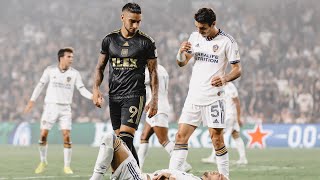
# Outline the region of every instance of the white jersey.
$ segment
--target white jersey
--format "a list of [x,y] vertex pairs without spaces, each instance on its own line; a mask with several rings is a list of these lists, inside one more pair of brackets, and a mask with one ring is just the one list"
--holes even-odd
[[225,86],[225,93],[226,109],[226,114],[233,114],[237,112],[236,108],[236,104],[234,103],[233,98],[234,98],[238,97],[238,93],[237,89],[233,83],[232,82],[228,82]]
[[[158,95],[158,114],[162,113],[169,114],[170,108],[168,97],[168,93],[169,77],[168,73],[163,66],[162,66],[158,64],[157,66],[158,80],[159,84]],[[152,97],[150,83],[150,76],[148,68],[147,67],[145,71],[145,75],[146,95],[146,103],[148,103],[150,102]]]
[[170,173],[172,177],[173,177],[178,180],[200,180],[202,179],[193,175],[182,171],[167,169],[162,169],[164,170],[159,170],[155,172],[150,175],[152,179],[158,175],[162,173]]
[[190,36],[188,41],[192,44],[192,51],[194,62],[195,62],[193,67],[192,74],[189,86],[189,90],[188,95],[186,101],[188,101],[192,104],[199,105],[207,105],[212,103],[217,100],[223,99],[223,87],[213,87],[211,84],[211,79],[215,76],[224,76],[226,68],[228,63],[234,64],[239,62],[240,58],[238,46],[234,39],[229,35],[224,33],[224,32],[220,30],[217,36],[211,40],[208,40],[201,35],[201,34],[197,32],[193,32]]
[[45,103],[67,104],[71,104],[72,102],[73,95],[74,91],[74,85],[78,89],[85,86],[84,85],[82,79],[79,72],[75,69],[71,67],[66,71],[65,72],[61,72],[58,66],[59,65],[51,65],[53,66],[48,66],[45,70],[40,80],[41,83],[45,84],[49,83],[47,89],[45,99]]

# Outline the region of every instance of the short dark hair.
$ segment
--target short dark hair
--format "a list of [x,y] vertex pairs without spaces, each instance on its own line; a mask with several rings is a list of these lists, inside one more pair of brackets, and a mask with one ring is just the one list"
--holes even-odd
[[198,22],[203,24],[207,23],[208,25],[212,25],[215,20],[216,22],[216,15],[214,11],[210,8],[201,8],[201,10],[200,8],[194,16],[194,19]]
[[141,14],[141,9],[139,5],[135,3],[127,3],[127,4],[123,6],[122,11],[122,12],[127,11],[131,12],[132,13]]
[[73,53],[74,51],[72,47],[66,47],[64,48],[63,48],[59,50],[57,56],[58,54],[58,59],[60,62],[60,58],[63,57],[65,52]]

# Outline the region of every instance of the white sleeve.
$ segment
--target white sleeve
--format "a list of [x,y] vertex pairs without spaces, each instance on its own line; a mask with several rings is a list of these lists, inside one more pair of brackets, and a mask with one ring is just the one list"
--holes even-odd
[[43,74],[40,79],[40,81],[35,88],[33,92],[30,100],[32,101],[36,101],[36,100],[39,96],[43,89],[45,85],[45,84],[49,82],[49,72],[48,68],[46,68]]
[[82,87],[81,87],[78,89],[81,95],[86,98],[92,100],[93,96],[93,94],[87,90],[83,85]]
[[240,57],[239,48],[236,42],[234,41],[229,41],[227,45],[226,52],[226,56],[228,60],[231,64],[234,64],[240,62]]
[[150,85],[150,74],[148,68],[146,68],[145,71],[145,85]]
[[92,93],[87,90],[84,85],[80,74],[81,73],[77,72],[76,80],[75,84],[76,88],[77,88],[82,96],[88,99],[92,100],[92,96],[93,97]]
[[35,88],[33,92],[30,100],[32,101],[36,101],[36,100],[42,91],[45,85],[44,83],[40,82],[39,82]]

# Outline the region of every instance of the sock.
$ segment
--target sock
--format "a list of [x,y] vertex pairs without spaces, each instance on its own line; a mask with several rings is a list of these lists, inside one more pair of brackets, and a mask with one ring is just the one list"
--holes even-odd
[[171,156],[173,150],[175,145],[174,144],[174,143],[168,140],[168,141],[162,144],[162,145],[166,151],[167,151],[170,156]]
[[229,157],[227,149],[224,145],[222,148],[214,150],[216,151],[216,161],[219,173],[220,173],[227,177],[228,179],[229,177]]
[[184,171],[183,170],[183,166],[185,161],[186,161],[188,153],[188,144],[175,144],[174,149],[172,152],[171,159],[170,157],[169,169],[176,170]]
[[40,145],[39,147],[40,157],[40,161],[46,163],[47,163],[47,154],[48,144],[44,145]]
[[66,167],[70,167],[72,152],[72,148],[64,148],[64,166]]
[[236,148],[239,154],[240,159],[245,159],[246,157],[245,152],[245,148],[244,143],[241,137],[237,137],[239,138],[234,139]]
[[149,144],[148,141],[144,140],[141,140],[141,143],[138,150],[138,154],[140,166],[141,170],[142,169],[146,156],[147,156]]
[[133,145],[133,141],[134,135],[131,134],[127,132],[121,132],[120,131],[119,136],[126,144],[128,148],[129,148],[137,162],[137,163],[139,166],[140,167],[139,163],[139,159],[136,151],[134,146]]
[[104,175],[111,165],[114,153],[114,150],[117,150],[121,144],[121,140],[112,134],[111,134],[107,133],[109,134],[104,135],[101,142],[99,151],[97,159],[95,165],[93,174],[90,180],[102,180]]

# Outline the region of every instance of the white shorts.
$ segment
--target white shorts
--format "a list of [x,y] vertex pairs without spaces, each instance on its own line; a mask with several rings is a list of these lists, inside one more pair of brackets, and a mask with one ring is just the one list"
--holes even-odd
[[198,127],[201,123],[202,121],[203,125],[203,126],[207,126],[210,128],[226,128],[226,124],[224,116],[225,116],[225,101],[223,100],[218,100],[213,103],[209,105],[200,106],[198,105],[191,104],[186,101],[183,108],[181,116],[179,120],[179,124],[183,123],[185,124],[189,124]]
[[41,123],[40,128],[43,129],[51,130],[51,129],[58,119],[59,121],[59,128],[65,130],[71,130],[72,120],[71,106],[70,105],[54,104],[45,104],[44,106],[44,110],[41,119]]
[[163,113],[159,113],[161,114],[157,114],[151,118],[148,118],[148,116],[146,116],[146,121],[151,127],[155,127],[155,126],[168,128],[169,126],[169,122],[168,115]]
[[142,174],[140,169],[136,161],[132,155],[130,155],[127,159],[123,161],[110,177],[111,180],[142,180]]
[[226,113],[226,123],[227,123],[225,131],[226,133],[230,133],[231,134],[234,130],[238,132],[240,132],[240,126],[237,120],[237,115],[234,113]]

